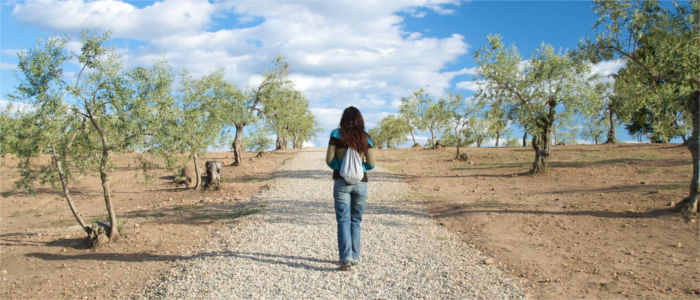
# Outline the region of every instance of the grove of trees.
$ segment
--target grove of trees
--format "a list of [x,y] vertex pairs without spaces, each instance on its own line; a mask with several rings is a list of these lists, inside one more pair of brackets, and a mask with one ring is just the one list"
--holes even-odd
[[[198,157],[220,141],[227,139],[231,130],[236,130],[233,142],[234,164],[240,164],[244,129],[249,124],[267,124],[277,132],[278,148],[286,148],[287,139],[291,136],[296,148],[314,136],[318,126],[305,98],[287,78],[288,66],[281,57],[276,58],[274,71],[266,72],[260,85],[244,91],[225,79],[223,70],[218,70],[201,77],[194,77],[184,70],[177,85],[172,68],[163,61],[156,62],[151,66],[125,70],[117,53],[105,45],[110,33],[92,37],[86,32],[82,34],[80,54],[70,53],[67,48],[68,37],[55,37],[38,41],[35,48],[18,53],[18,86],[9,96],[12,100],[28,104],[32,109],[22,112],[6,110],[0,114],[0,142],[2,155],[15,154],[19,159],[20,176],[15,188],[32,191],[36,182],[58,184],[76,220],[93,242],[97,241],[101,231],[111,239],[118,237],[118,223],[114,208],[110,175],[112,154],[134,149],[152,157],[165,156],[170,165],[174,157],[189,156],[198,172],[200,163]],[[106,209],[109,217],[109,224],[87,225],[76,208],[70,192],[75,175],[93,173],[99,175]],[[77,74],[73,79],[67,79],[65,68],[72,61],[80,62]],[[259,151],[266,150],[265,137],[254,134]],[[42,154],[50,155],[51,163],[43,166],[36,157]],[[198,173],[196,187],[200,186]]]
[[[491,138],[498,142],[511,125],[523,128],[523,147],[529,135],[534,157],[531,174],[546,172],[552,146],[556,139],[571,140],[579,134],[592,140],[597,144],[605,134],[606,143],[616,143],[615,126],[623,123],[630,134],[647,136],[652,142],[668,142],[674,138],[680,138],[692,153],[692,172],[689,196],[676,207],[685,211],[698,211],[698,195],[700,191],[700,161],[700,28],[697,22],[700,11],[700,1],[664,3],[654,0],[595,0],[592,8],[599,18],[593,26],[595,37],[583,40],[576,50],[561,52],[544,43],[525,61],[514,46],[506,46],[499,34],[488,35],[488,45],[474,52],[477,74],[474,79],[480,88],[473,97],[465,99],[453,95],[437,101],[422,89],[416,90],[410,96],[402,98],[398,115],[387,116],[371,132],[372,136],[390,147],[398,146],[391,141],[405,141],[407,132],[416,146],[416,134],[422,132],[430,134],[429,147],[435,147],[435,133],[442,133],[442,143],[451,146],[481,145],[484,140]],[[613,60],[624,64],[619,71],[608,78],[590,73],[590,64]],[[581,119],[584,126],[582,132],[577,132],[568,124]],[[397,120],[403,120],[402,126],[394,125]]]

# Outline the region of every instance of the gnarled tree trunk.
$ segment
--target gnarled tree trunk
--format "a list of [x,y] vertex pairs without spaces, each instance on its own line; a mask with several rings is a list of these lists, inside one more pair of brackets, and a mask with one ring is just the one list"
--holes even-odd
[[241,146],[242,140],[243,130],[244,126],[239,124],[235,124],[236,130],[236,132],[235,137],[233,143],[234,161],[231,166],[238,166],[242,164],[242,159],[241,155],[242,151],[242,144]]
[[609,144],[615,144],[616,142],[615,124],[614,117],[615,111],[611,104],[609,104],[608,109],[609,131],[608,129],[607,135],[607,139],[606,143]]
[[288,141],[287,137],[277,135],[276,146],[276,148],[277,150],[286,149],[288,148]]
[[195,175],[195,183],[194,188],[195,190],[201,187],[201,177],[200,170],[198,166],[198,157],[196,153],[197,152],[192,152],[192,156],[193,160]]
[[532,142],[532,146],[535,151],[535,161],[533,162],[533,166],[530,172],[533,174],[539,174],[547,171],[549,158],[551,150],[551,139],[555,114],[556,100],[549,100],[549,111],[547,116],[542,118],[539,125],[541,126],[538,135],[533,136]]

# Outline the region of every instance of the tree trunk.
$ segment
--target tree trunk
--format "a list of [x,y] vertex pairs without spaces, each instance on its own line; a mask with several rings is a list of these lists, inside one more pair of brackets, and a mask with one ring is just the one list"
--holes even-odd
[[285,136],[280,136],[278,132],[276,142],[276,150],[287,149],[288,147],[288,138]]
[[222,165],[220,161],[207,161],[205,165],[207,174],[207,178],[202,189],[207,190],[213,187],[216,191],[220,189],[221,175]]
[[413,131],[410,127],[409,125],[409,132],[410,132],[413,143],[413,147],[414,146],[417,144],[414,136]]
[[244,125],[235,124],[236,130],[236,132],[235,137],[233,143],[234,161],[231,166],[238,166],[242,164],[242,159],[241,155],[242,151],[242,145],[241,145],[244,126]]
[[459,159],[460,153],[460,148],[461,140],[458,136],[457,139],[456,150],[456,154],[455,159]]
[[196,153],[196,152],[193,151],[192,154],[193,161],[196,180],[195,178],[195,185],[193,188],[196,190],[200,188],[201,184],[201,177],[200,170],[198,166],[198,157]]
[[544,134],[538,135],[533,135],[532,142],[531,142],[533,150],[535,151],[535,159],[533,163],[532,170],[531,168],[530,173],[534,174],[538,174],[546,170],[546,156],[543,145],[542,137]]
[[284,136],[280,139],[282,139],[282,148],[280,149],[287,149],[289,148],[288,144],[289,145],[288,137],[286,136]]
[[496,138],[495,147],[498,148],[499,146],[500,132],[497,132],[496,134]]
[[109,157],[109,143],[108,145],[106,134],[93,115],[87,102],[86,101],[85,106],[89,120],[100,136],[102,145],[102,153],[99,167],[100,177],[103,189],[103,193],[106,206],[110,220],[110,224],[106,234],[110,239],[114,239],[118,236],[117,225],[117,220],[112,203],[111,194],[111,189],[109,183],[109,175],[107,171],[107,165]]
[[[112,203],[111,194],[111,188],[109,182],[109,175],[107,171],[107,165],[109,154],[109,150],[105,147],[103,150],[100,165],[100,177],[102,184],[105,203],[107,208],[110,220],[110,227],[108,231],[107,236],[111,239],[115,239],[118,235],[117,230],[117,220]],[[103,136],[102,138],[106,146],[106,137]]]
[[527,131],[524,131],[524,133],[522,141],[522,147],[526,147],[527,145],[527,135],[528,137]]
[[607,139],[606,144],[615,144],[616,142],[615,123],[614,118],[614,114],[615,112],[612,106],[612,104],[609,104],[608,109],[609,131],[608,129],[607,135]]
[[81,227],[86,232],[89,237],[91,233],[91,229],[86,225],[81,216],[77,210],[73,202],[68,186],[67,180],[64,172],[62,168],[62,162],[57,156],[53,143],[51,144],[52,154],[52,158],[55,167],[59,176],[64,196],[74,217]]
[[432,127],[430,127],[431,141],[431,145],[434,150],[436,147],[434,138],[434,134],[433,130],[434,131]]
[[533,166],[530,172],[533,174],[539,174],[547,171],[551,145],[551,139],[555,114],[556,101],[550,99],[549,104],[549,111],[547,117],[542,118],[541,122],[542,124],[539,133],[539,137],[533,135],[532,146],[535,151],[535,161],[533,162]]
[[300,136],[297,134],[295,134],[292,136],[293,140],[293,145],[294,149],[301,149],[302,147],[303,141],[302,143]]
[[688,103],[687,105],[692,117],[692,123],[693,127],[692,134],[687,144],[692,156],[692,177],[690,185],[690,192],[688,197],[678,204],[677,208],[683,211],[692,212],[699,212],[698,199],[698,194],[700,194],[700,131],[700,91],[696,91],[689,96]]

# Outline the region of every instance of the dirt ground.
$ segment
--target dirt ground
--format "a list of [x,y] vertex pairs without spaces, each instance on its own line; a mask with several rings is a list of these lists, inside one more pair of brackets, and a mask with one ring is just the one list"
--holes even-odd
[[481,250],[504,270],[520,280],[529,297],[543,299],[580,298],[609,298],[696,299],[700,296],[700,242],[697,215],[683,215],[672,210],[672,205],[687,196],[691,174],[691,160],[689,150],[681,145],[665,144],[620,144],[596,146],[557,146],[553,148],[550,171],[544,175],[532,176],[527,173],[535,156],[531,148],[467,148],[474,164],[454,160],[455,148],[437,150],[405,149],[379,151],[378,164],[404,176],[414,189],[402,196],[405,200],[422,202],[438,223],[458,234],[462,240]]
[[[232,153],[210,153],[200,160],[219,160],[223,162],[223,182],[219,191],[194,191],[174,182],[175,173],[162,168],[151,171],[151,182],[147,185],[141,172],[135,171],[137,153],[117,155],[114,161],[114,169],[111,174],[114,204],[120,225],[120,237],[95,249],[86,249],[83,240],[85,235],[73,217],[61,192],[48,186],[40,186],[35,194],[11,192],[13,184],[18,175],[17,162],[11,155],[3,158],[0,174],[0,266],[1,272],[0,299],[39,299],[78,298],[97,299],[126,298],[143,289],[149,279],[168,267],[177,260],[186,259],[207,251],[199,247],[213,230],[217,230],[222,224],[239,222],[241,217],[258,212],[262,209],[244,200],[266,186],[280,164],[295,154],[293,150],[269,152],[263,158],[255,158],[253,153],[245,153],[243,157],[244,165],[237,167],[228,166],[233,160]],[[105,206],[98,177],[86,176],[76,181],[72,189],[74,202],[86,222],[107,220]],[[48,157],[42,157],[44,164]]]

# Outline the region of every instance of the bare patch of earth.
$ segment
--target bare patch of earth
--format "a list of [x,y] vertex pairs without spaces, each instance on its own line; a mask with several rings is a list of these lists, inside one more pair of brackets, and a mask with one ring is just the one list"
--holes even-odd
[[[149,278],[155,276],[178,260],[187,259],[207,250],[199,248],[211,232],[223,224],[240,222],[240,217],[259,211],[245,200],[261,189],[265,188],[280,164],[294,155],[295,150],[269,152],[263,158],[254,158],[255,153],[244,153],[242,167],[229,166],[233,158],[231,153],[210,153],[201,159],[203,165],[205,160],[219,160],[223,162],[223,182],[219,191],[195,191],[175,182],[175,173],[161,168],[150,171],[150,183],[145,182],[142,172],[133,170],[138,163],[138,153],[116,155],[111,178],[115,208],[120,224],[120,237],[95,249],[86,249],[83,241],[85,234],[74,219],[60,191],[48,185],[40,186],[35,194],[13,192],[12,187],[19,174],[16,157],[7,156],[2,159],[0,173],[0,266],[1,272],[0,299],[27,299],[86,298],[93,299],[126,298],[143,289]],[[98,176],[85,176],[74,181],[72,192],[75,204],[86,222],[107,220],[105,207]],[[46,163],[49,157],[40,157],[35,163]]]
[[700,232],[696,215],[684,215],[673,211],[671,206],[688,195],[691,172],[691,158],[687,147],[671,144],[621,144],[596,146],[557,146],[553,148],[550,171],[544,175],[532,176],[528,174],[534,155],[531,148],[466,148],[475,164],[454,160],[455,148],[434,150],[406,149],[378,151],[378,164],[404,176],[413,188],[402,196],[406,201],[421,201],[438,223],[460,235],[465,242],[473,245],[496,260],[502,269],[523,280],[528,296],[536,298],[697,298],[700,294]]

